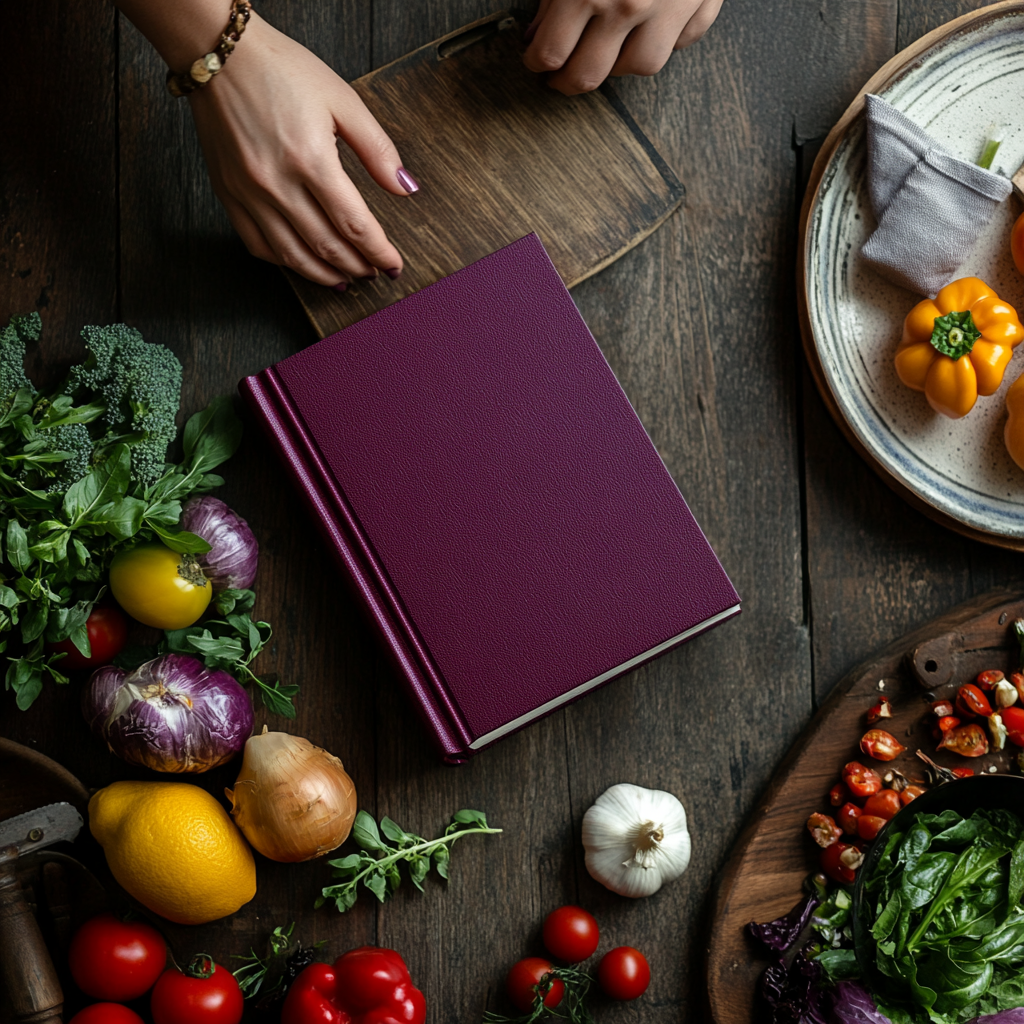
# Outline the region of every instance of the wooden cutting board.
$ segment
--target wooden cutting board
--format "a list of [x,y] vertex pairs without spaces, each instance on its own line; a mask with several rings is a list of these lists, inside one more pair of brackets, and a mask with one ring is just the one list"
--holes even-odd
[[[818,869],[815,848],[804,827],[811,812],[833,813],[827,798],[845,763],[857,759],[882,771],[893,766],[910,778],[923,779],[923,764],[914,756],[918,748],[947,767],[970,766],[978,772],[994,766],[1001,772],[1009,771],[1019,749],[1014,747],[971,760],[936,750],[927,720],[929,700],[944,698],[987,668],[1017,671],[1021,652],[1011,630],[1014,619],[1024,616],[1024,595],[998,590],[966,603],[892,644],[842,679],[780,766],[760,804],[749,819],[719,879],[706,964],[711,1014],[716,1024],[753,1024],[767,1017],[756,1001],[756,985],[768,962],[744,932],[748,921],[769,921],[787,912],[800,898],[805,877]],[[893,702],[893,717],[881,725],[908,749],[889,765],[864,757],[857,745],[866,728],[865,714],[883,693]]]
[[351,83],[398,147],[403,161],[421,184],[421,191],[409,199],[383,192],[343,145],[342,158],[347,170],[406,263],[399,281],[355,282],[343,295],[285,271],[319,336],[327,336],[534,230],[540,236],[564,282],[571,287],[605,267],[654,231],[683,201],[684,188],[610,88],[577,97],[563,97],[522,65],[523,31],[530,16],[506,10],[445,36]]

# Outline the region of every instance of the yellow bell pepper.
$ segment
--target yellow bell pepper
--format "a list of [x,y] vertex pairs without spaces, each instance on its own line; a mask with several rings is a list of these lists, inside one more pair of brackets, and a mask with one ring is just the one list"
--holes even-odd
[[1020,468],[1024,470],[1024,372],[1010,387],[1006,394],[1006,407],[1008,416],[1004,429],[1004,443],[1011,457]]
[[914,390],[923,391],[933,409],[951,418],[961,418],[972,409],[979,395],[991,395],[998,389],[1015,346],[1024,340],[1024,329],[1013,307],[999,298],[988,285],[975,277],[966,277],[947,284],[934,299],[925,299],[912,309],[905,319],[902,338],[895,357],[895,367],[901,381]]

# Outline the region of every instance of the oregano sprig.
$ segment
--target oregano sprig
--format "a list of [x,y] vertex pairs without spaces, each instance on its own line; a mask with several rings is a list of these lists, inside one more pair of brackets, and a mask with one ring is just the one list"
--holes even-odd
[[485,815],[479,811],[464,809],[455,813],[443,836],[431,840],[405,831],[395,822],[386,816],[381,819],[379,828],[373,817],[365,811],[358,811],[351,834],[361,851],[328,862],[338,883],[324,887],[315,904],[317,908],[332,899],[339,912],[345,912],[355,904],[361,884],[383,902],[395,893],[402,881],[399,865],[405,862],[409,879],[421,891],[432,866],[441,878],[447,880],[451,846],[460,838],[474,834],[499,834],[503,830],[489,827]]
[[[573,1024],[593,1024],[593,1018],[585,1001],[593,980],[587,973],[575,967],[556,967],[542,978],[533,988],[535,995],[530,1011],[524,1015],[512,1018],[487,1011],[483,1018],[485,1024],[532,1024],[550,1018],[566,1020]],[[544,1002],[556,981],[561,981],[564,987],[563,996],[556,1007],[545,1006]]]

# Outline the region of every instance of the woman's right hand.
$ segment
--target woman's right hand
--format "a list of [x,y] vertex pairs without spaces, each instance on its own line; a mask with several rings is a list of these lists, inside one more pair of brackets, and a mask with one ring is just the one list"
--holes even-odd
[[402,260],[342,166],[335,138],[340,136],[382,188],[400,197],[418,190],[417,182],[403,169],[395,146],[352,88],[307,49],[253,14],[244,34],[221,73],[188,97],[214,190],[252,255],[287,267],[316,282],[342,290],[349,280],[376,276],[379,270],[394,278],[402,271]]

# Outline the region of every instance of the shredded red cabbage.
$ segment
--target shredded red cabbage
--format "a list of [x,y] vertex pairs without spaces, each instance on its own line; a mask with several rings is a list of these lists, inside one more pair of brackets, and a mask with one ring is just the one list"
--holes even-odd
[[840,981],[832,991],[833,1005],[829,1024],[892,1024],[889,1018],[878,1010],[873,998],[866,988],[858,982],[848,981]]
[[807,895],[786,915],[770,922],[760,923],[752,922],[747,925],[747,932],[771,951],[781,953],[790,949],[806,925],[820,901],[815,895]]

